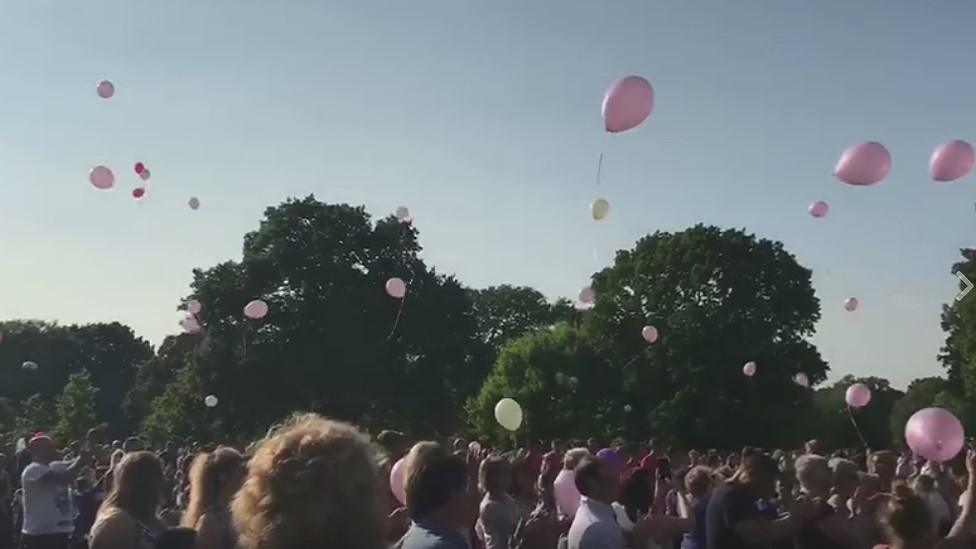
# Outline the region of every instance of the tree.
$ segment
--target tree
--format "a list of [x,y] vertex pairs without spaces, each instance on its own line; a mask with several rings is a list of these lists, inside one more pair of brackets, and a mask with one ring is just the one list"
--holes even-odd
[[218,437],[219,431],[214,424],[214,414],[205,407],[203,399],[206,395],[196,369],[191,366],[185,366],[177,372],[173,381],[166,386],[161,394],[152,400],[151,410],[143,422],[143,431],[151,440],[159,442],[177,440],[212,440]]
[[[888,380],[875,377],[857,378],[847,374],[842,379],[830,386],[816,391],[813,398],[814,408],[804,429],[809,435],[815,437],[831,448],[860,447],[862,443],[851,421],[852,414],[870,449],[889,448],[893,443],[892,428],[892,414],[897,402],[903,398],[904,393],[891,387]],[[849,411],[845,399],[847,388],[854,383],[863,383],[871,389],[871,399],[868,405],[863,408]]]
[[[810,271],[798,264],[781,243],[757,238],[738,230],[725,230],[699,225],[678,233],[658,232],[640,239],[632,250],[618,251],[613,265],[593,275],[596,303],[588,320],[589,330],[612,363],[621,365],[622,395],[639,417],[647,419],[633,435],[644,435],[654,432],[667,434],[688,445],[733,447],[748,443],[770,446],[796,442],[801,435],[790,428],[796,424],[798,407],[806,403],[807,393],[791,381],[793,375],[803,371],[814,385],[826,378],[827,366],[809,340],[820,314],[819,303],[810,284]],[[642,325],[656,325],[662,336],[650,347],[640,337]],[[757,361],[760,373],[750,379],[742,375],[741,368],[746,361]]]
[[56,403],[57,422],[56,433],[63,440],[83,440],[88,430],[96,426],[97,418],[95,409],[97,389],[92,384],[91,377],[85,369],[77,373],[71,375]]
[[[218,395],[221,404],[211,412],[226,434],[259,431],[298,408],[358,422],[369,427],[394,426],[419,432],[446,431],[457,428],[460,406],[482,380],[472,367],[476,328],[470,302],[458,281],[429,269],[418,256],[417,230],[391,217],[373,223],[362,207],[323,204],[310,197],[267,209],[259,229],[245,235],[242,261],[227,261],[205,270],[194,270],[193,295],[203,306],[200,317],[206,329],[185,361],[205,394]],[[241,314],[245,303],[259,297],[269,304],[270,312],[262,321],[249,320]],[[180,407],[174,392],[171,398],[154,403],[146,425],[161,425],[160,417],[175,417],[175,412],[159,410],[158,406]],[[390,277],[400,277],[409,284],[405,300],[390,298],[382,288]]]
[[26,434],[32,431],[46,431],[54,427],[57,422],[57,416],[50,403],[44,400],[40,394],[33,394],[21,403],[20,410],[17,420],[17,431],[21,434]]
[[539,328],[550,327],[560,322],[572,320],[575,311],[570,303],[563,298],[551,304],[541,292],[530,287],[503,285],[477,290],[469,290],[477,323],[478,338],[492,348],[499,349],[506,343],[532,330]]
[[[943,306],[942,327],[947,334],[946,340],[939,357],[948,373],[947,386],[943,388],[942,401],[952,406],[962,422],[967,425],[976,425],[976,411],[964,403],[976,396],[976,299],[971,293],[965,298]],[[971,280],[976,280],[976,249],[969,248],[960,250],[963,260],[952,266],[952,273],[961,273]],[[964,284],[960,281],[960,290],[964,289]],[[941,399],[933,398],[933,402]]]

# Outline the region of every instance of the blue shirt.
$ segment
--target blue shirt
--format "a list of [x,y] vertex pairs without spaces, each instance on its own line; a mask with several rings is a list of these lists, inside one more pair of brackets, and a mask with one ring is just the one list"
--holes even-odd
[[407,532],[400,540],[396,546],[399,549],[470,549],[467,539],[458,531],[440,526],[428,521],[412,522]]

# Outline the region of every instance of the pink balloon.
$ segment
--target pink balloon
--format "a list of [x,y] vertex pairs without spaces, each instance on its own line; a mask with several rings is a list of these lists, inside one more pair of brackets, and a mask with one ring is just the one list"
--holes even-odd
[[816,218],[822,218],[826,216],[829,210],[829,204],[824,201],[816,201],[811,203],[808,209],[810,215]]
[[97,86],[96,90],[99,97],[105,99],[111,98],[114,94],[115,90],[113,83],[107,80],[102,80]]
[[794,383],[804,388],[809,388],[809,381],[808,377],[805,373],[801,372],[794,375],[793,378]]
[[653,326],[648,325],[643,327],[641,333],[644,340],[648,343],[653,343],[657,340],[659,335],[657,329]]
[[578,299],[581,303],[586,304],[592,304],[594,300],[594,293],[591,287],[583,287],[579,292]]
[[201,331],[201,327],[199,323],[193,316],[189,316],[183,321],[182,325],[185,333],[190,334],[195,334]]
[[249,318],[255,320],[264,318],[268,313],[269,309],[267,304],[263,301],[259,299],[256,299],[249,302],[244,308],[244,315]]
[[401,458],[391,467],[389,482],[390,488],[392,492],[401,505],[406,505],[405,482],[406,465],[405,458]]
[[112,188],[115,182],[114,175],[110,169],[102,165],[98,165],[91,169],[89,175],[89,180],[96,188],[104,190]]
[[891,157],[889,152],[882,144],[875,142],[862,142],[847,149],[840,158],[834,172],[834,176],[845,183],[862,186],[873,185],[883,180],[887,175],[891,166]]
[[197,210],[200,206],[200,202],[198,198],[196,197],[191,197],[188,201],[188,206],[193,210]]
[[972,169],[976,160],[976,155],[972,146],[964,140],[953,140],[939,146],[932,154],[929,166],[930,175],[935,181],[944,182],[954,181],[967,175]]
[[757,371],[757,365],[754,361],[750,361],[745,364],[742,369],[744,375],[748,377],[754,376]]
[[570,517],[574,516],[581,502],[581,496],[575,484],[575,474],[573,470],[561,469],[553,483],[554,496],[557,510],[566,516]]
[[851,297],[846,299],[844,303],[844,309],[849,312],[855,311],[859,306],[859,301],[856,297]]
[[388,279],[385,286],[387,292],[392,297],[398,299],[404,299],[406,292],[406,284],[402,279],[395,277]]
[[602,105],[602,113],[604,118],[606,131],[613,133],[622,132],[634,128],[643,122],[652,111],[654,102],[654,95],[652,86],[647,80],[639,76],[627,76],[617,81],[606,91]]
[[197,299],[193,299],[188,302],[187,308],[188,312],[195,315],[200,313],[202,309],[201,303]]
[[865,406],[871,401],[871,391],[869,387],[861,383],[855,383],[849,386],[845,394],[845,401],[847,405],[853,408],[860,408]]
[[909,419],[905,427],[905,440],[914,453],[932,461],[943,463],[948,461],[955,457],[962,449],[965,441],[965,432],[959,420],[950,412],[942,408],[930,407],[915,412]]

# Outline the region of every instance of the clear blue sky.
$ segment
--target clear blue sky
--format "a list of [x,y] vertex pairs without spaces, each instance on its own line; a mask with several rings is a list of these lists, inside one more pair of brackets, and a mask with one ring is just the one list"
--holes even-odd
[[[591,272],[644,233],[705,222],[782,240],[813,273],[824,314],[815,340],[837,377],[845,373],[884,375],[901,387],[913,378],[942,372],[935,358],[944,337],[938,324],[941,304],[952,299],[956,284],[949,271],[960,247],[974,244],[973,178],[941,186],[927,179],[927,159],[935,145],[954,137],[976,141],[976,73],[973,69],[975,3],[872,0],[838,3],[803,0],[711,2],[551,0],[326,0],[31,1],[6,4],[0,24],[0,219],[4,260],[0,275],[0,318],[28,317],[73,322],[120,320],[155,342],[177,330],[175,306],[188,289],[192,269],[240,256],[241,234],[256,227],[263,208],[291,196],[313,193],[321,200],[365,204],[374,215],[386,215],[402,203],[413,210],[428,262],[476,287],[506,282],[536,286],[552,297],[575,294]],[[656,111],[639,130],[607,138],[601,131],[599,107],[603,91],[615,77],[642,74],[656,86]],[[831,180],[830,172],[844,147],[867,138],[885,143],[895,159],[890,177],[876,188],[851,188]],[[112,192],[97,192],[87,183],[87,170],[98,162],[110,165],[122,181]],[[146,161],[154,176],[142,202],[130,198],[136,160]],[[587,218],[588,203],[601,194],[612,203],[609,219],[599,226]],[[818,222],[805,215],[809,201],[829,200],[831,216]],[[117,95],[109,102],[96,99],[94,85],[105,77],[116,82]],[[849,294],[861,299],[861,311],[847,315],[841,304]],[[606,151],[602,186],[594,187],[596,157]],[[199,195],[203,207],[194,213],[184,205],[190,195]]]

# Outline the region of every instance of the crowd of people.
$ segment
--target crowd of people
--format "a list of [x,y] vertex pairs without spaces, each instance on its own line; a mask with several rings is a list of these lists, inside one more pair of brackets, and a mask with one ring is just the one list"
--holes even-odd
[[[602,447],[598,440],[551,444],[546,452],[538,443],[519,450],[495,451],[476,440],[410,441],[401,433],[386,430],[373,438],[351,424],[302,413],[271,429],[265,438],[241,448],[169,444],[154,452],[138,437],[104,444],[94,429],[85,440],[62,445],[43,432],[32,432],[9,458],[0,456],[0,549],[301,549],[626,549],[858,549],[862,548],[925,549],[970,547],[976,533],[976,451],[967,450],[948,463],[934,463],[890,451],[826,450],[815,440],[797,450],[675,451],[650,441],[640,447]],[[401,459],[405,471],[401,477],[390,473]]]

